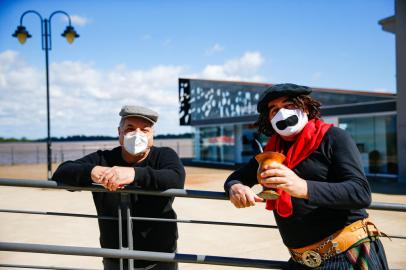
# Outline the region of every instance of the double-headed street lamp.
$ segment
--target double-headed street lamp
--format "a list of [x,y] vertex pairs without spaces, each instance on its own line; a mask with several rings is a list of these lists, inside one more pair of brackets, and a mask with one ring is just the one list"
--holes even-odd
[[51,166],[52,160],[51,139],[50,132],[50,117],[49,76],[48,51],[52,49],[51,32],[51,23],[52,17],[56,14],[64,14],[68,19],[69,24],[61,35],[66,38],[69,44],[73,43],[75,38],[80,37],[71,25],[71,18],[66,12],[62,11],[56,11],[51,14],[48,19],[43,19],[41,15],[36,11],[32,10],[28,10],[21,15],[20,20],[20,24],[15,32],[12,36],[17,38],[20,43],[23,44],[25,43],[27,38],[31,38],[31,36],[23,25],[23,19],[25,15],[31,13],[36,14],[40,18],[41,24],[41,37],[42,48],[45,52],[46,79],[46,87],[47,109],[47,152],[48,174],[48,179],[51,179],[52,174],[52,170]]

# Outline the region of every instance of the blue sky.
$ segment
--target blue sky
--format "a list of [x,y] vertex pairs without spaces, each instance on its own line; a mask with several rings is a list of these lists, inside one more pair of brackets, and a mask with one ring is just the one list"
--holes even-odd
[[116,135],[119,108],[125,103],[138,104],[150,107],[161,113],[162,117],[156,128],[158,134],[186,132],[191,129],[178,126],[177,79],[181,77],[267,82],[272,83],[291,82],[310,86],[396,93],[395,74],[395,36],[382,31],[378,20],[394,14],[394,1],[386,0],[274,1],[175,1],[10,1],[0,1],[0,137],[18,137],[39,138],[46,137],[46,105],[45,94],[44,53],[41,49],[39,19],[31,14],[25,16],[23,24],[33,36],[23,47],[11,35],[15,30],[24,11],[34,9],[47,18],[54,10],[63,10],[72,16],[73,25],[81,36],[71,46],[60,36],[67,24],[62,15],[52,17],[52,50],[50,54],[51,127],[53,137],[79,134],[94,135]]

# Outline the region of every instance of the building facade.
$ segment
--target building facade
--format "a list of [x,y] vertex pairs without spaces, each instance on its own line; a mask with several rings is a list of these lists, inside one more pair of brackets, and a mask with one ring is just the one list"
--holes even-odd
[[[269,88],[271,84],[207,80],[179,78],[180,124],[192,126],[195,130],[194,145],[194,161],[199,163],[233,165],[247,162],[258,150],[258,146],[253,138],[259,139],[263,145],[268,141],[266,137],[257,133],[254,124],[257,119],[256,105],[262,92]],[[360,152],[365,173],[370,176],[386,177],[396,179],[398,174],[396,97],[394,94],[333,89],[315,88],[311,95],[322,103],[321,111],[323,120],[347,131],[355,141]]]
[[404,76],[406,69],[406,1],[400,0],[395,0],[395,14],[387,18],[380,20],[379,23],[381,25],[383,30],[395,34],[396,64],[396,71],[397,115],[397,131],[398,171],[399,171],[398,176],[400,182],[406,183],[406,106],[403,105],[406,104],[406,76]]

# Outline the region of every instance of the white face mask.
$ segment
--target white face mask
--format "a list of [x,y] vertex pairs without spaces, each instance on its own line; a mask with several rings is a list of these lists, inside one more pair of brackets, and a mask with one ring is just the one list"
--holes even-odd
[[131,133],[127,133],[124,137],[124,147],[127,152],[132,155],[136,155],[141,153],[145,151],[147,149],[148,145],[148,139],[147,135],[141,132],[129,132]]
[[271,121],[272,126],[275,131],[282,136],[289,137],[300,133],[308,121],[308,117],[306,113],[299,109],[289,109],[281,108],[274,116]]

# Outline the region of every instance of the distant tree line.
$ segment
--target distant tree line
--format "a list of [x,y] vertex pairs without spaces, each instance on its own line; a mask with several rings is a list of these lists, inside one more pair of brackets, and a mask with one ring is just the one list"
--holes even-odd
[[0,137],[0,143],[3,142],[30,142],[33,140],[28,140],[27,138],[23,137],[19,139],[13,138],[6,138]]
[[[51,137],[51,140],[55,142],[80,141],[105,141],[118,140],[118,137],[110,136],[106,136],[98,135],[94,136],[78,135],[72,135],[74,136],[58,137]],[[153,138],[158,139],[174,139],[187,138],[191,138],[193,137],[193,133],[185,133],[181,134],[163,134],[157,135]],[[34,139],[28,139],[24,137],[20,138],[21,139],[15,138],[6,138],[0,137],[0,143],[5,142],[46,142],[48,138]]]

